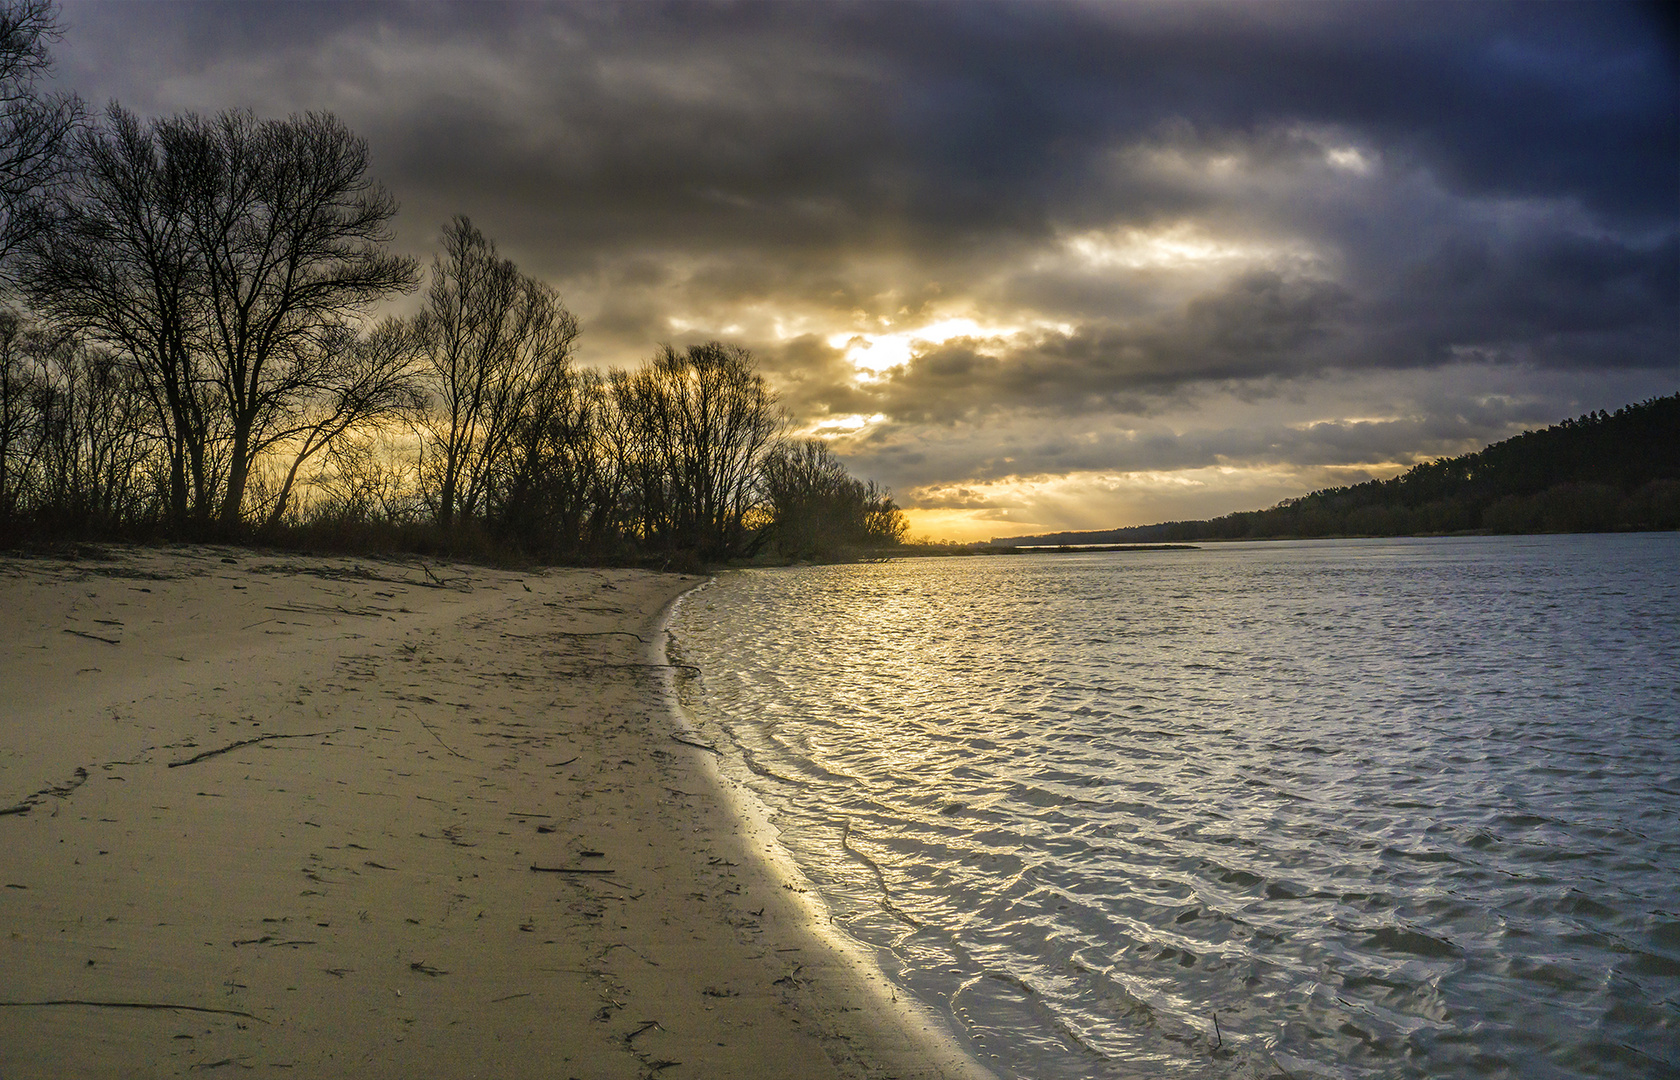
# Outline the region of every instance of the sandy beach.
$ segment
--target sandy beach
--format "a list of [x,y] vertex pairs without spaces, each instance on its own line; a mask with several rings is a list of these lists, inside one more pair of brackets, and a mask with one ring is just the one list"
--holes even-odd
[[765,832],[741,816],[708,751],[694,744],[671,709],[660,622],[670,602],[700,579],[627,570],[501,571],[468,566],[193,547],[160,550],[112,547],[61,557],[0,556],[0,1079],[247,1073],[292,1077],[904,1077],[985,1077],[930,1017],[899,1001],[869,962],[826,935],[820,906]]

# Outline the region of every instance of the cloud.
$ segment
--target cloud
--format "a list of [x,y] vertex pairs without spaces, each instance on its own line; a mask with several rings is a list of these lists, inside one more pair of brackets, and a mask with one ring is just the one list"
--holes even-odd
[[[1648,9],[1627,5],[1203,4],[111,4],[68,0],[60,84],[152,114],[246,106],[268,115],[330,109],[369,140],[380,177],[404,203],[398,244],[427,257],[444,220],[464,211],[526,269],[554,282],[583,321],[582,360],[601,365],[638,363],[659,342],[725,337],[753,348],[798,429],[823,432],[856,466],[928,501],[968,490],[962,513],[1002,513],[1000,482],[1034,476],[1033,510],[1050,526],[1172,505],[1201,507],[1468,447],[1574,411],[1672,391],[1680,380],[1680,85],[1671,40]],[[1177,472],[1197,482],[1101,484],[1089,476]],[[1214,481],[1214,469],[1242,469],[1253,481]]]

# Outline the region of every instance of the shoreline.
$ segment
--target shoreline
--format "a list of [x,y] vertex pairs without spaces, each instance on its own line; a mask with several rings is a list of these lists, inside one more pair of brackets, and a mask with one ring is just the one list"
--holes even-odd
[[708,752],[679,740],[662,641],[677,598],[703,579],[633,570],[559,569],[521,573],[464,565],[200,548],[111,548],[99,559],[0,557],[0,597],[8,614],[0,681],[11,714],[0,734],[0,904],[0,1076],[178,1076],[227,1065],[311,1076],[803,1077],[987,1077],[925,1014],[891,1007],[892,992],[856,951],[825,935],[811,897],[777,865],[775,838],[741,817]]

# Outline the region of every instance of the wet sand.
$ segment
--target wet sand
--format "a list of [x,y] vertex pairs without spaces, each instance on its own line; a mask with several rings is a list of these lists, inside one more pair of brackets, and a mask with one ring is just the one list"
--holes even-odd
[[498,571],[469,566],[197,548],[88,550],[81,557],[0,559],[0,1078],[197,1076],[207,1071],[305,1077],[952,1077],[985,1077],[930,1017],[899,1001],[871,965],[824,934],[821,908],[761,828],[742,818],[705,749],[691,745],[671,710],[660,623],[669,602],[700,579],[627,570]]

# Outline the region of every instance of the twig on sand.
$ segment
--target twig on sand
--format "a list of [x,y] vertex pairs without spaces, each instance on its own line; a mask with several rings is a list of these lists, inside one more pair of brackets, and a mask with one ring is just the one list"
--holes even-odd
[[65,798],[87,780],[89,774],[85,767],[77,767],[71,779],[62,784],[41,789],[20,802],[10,807],[0,808],[0,816],[17,815],[25,814],[46,797],[51,796]]
[[121,645],[120,639],[114,639],[78,630],[67,628],[63,628],[63,632],[69,634],[106,643],[112,645]]
[[708,751],[717,755],[722,756],[722,752],[714,746],[704,743],[687,739],[681,736],[673,734],[671,737],[673,740],[685,745]]
[[276,739],[321,737],[341,733],[343,728],[333,730],[309,733],[287,734],[281,733],[264,735],[235,742],[217,749],[203,752],[187,759],[168,763],[169,768],[186,766],[248,746]]
[[697,666],[688,664],[636,663],[617,663],[600,662],[583,664],[569,670],[555,670],[555,674],[571,677],[578,677],[597,670],[674,670],[690,674],[696,677],[701,676],[701,670]]
[[419,961],[415,961],[410,963],[410,970],[418,972],[433,977],[448,975],[447,971],[436,968]]
[[593,868],[549,867],[532,864],[529,869],[534,872],[566,874],[588,874],[592,875],[613,874],[613,869]]
[[1216,1031],[1216,1050],[1222,1047],[1222,1035],[1220,1031],[1216,1012],[1213,1012],[1213,1019]]
[[446,743],[435,729],[416,713],[414,713],[416,719],[449,754],[463,760],[472,760],[456,751]]
[[103,1008],[173,1011],[183,1011],[210,1014],[230,1015],[258,1021],[267,1025],[268,1021],[248,1012],[238,1010],[170,1003],[89,1000],[83,999],[53,999],[33,1001],[0,1001],[0,1007],[31,1007],[76,1006]]

